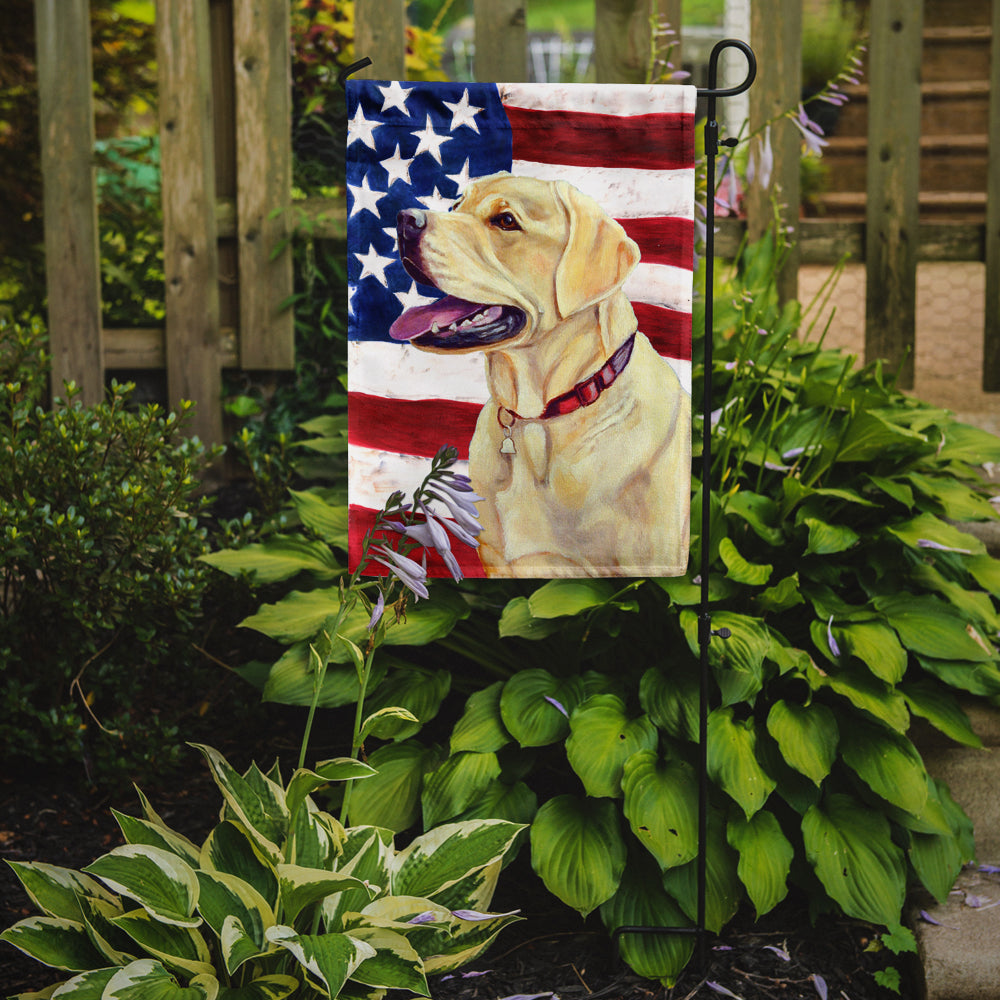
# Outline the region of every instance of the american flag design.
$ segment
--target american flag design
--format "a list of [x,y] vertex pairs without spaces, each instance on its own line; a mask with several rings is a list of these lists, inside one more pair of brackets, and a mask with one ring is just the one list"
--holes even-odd
[[[516,177],[566,182],[598,203],[639,248],[639,260],[621,288],[634,312],[638,328],[676,376],[682,392],[690,396],[692,282],[694,230],[694,120],[696,92],[693,87],[648,85],[418,83],[350,80],[347,85],[348,334],[350,565],[357,566],[363,538],[389,494],[399,489],[410,495],[428,473],[431,457],[446,443],[459,449],[455,471],[469,474],[470,441],[484,406],[493,405],[482,352],[430,353],[420,350],[391,328],[405,311],[432,305],[444,292],[416,279],[400,260],[397,218],[403,211],[446,212],[476,180],[505,171]],[[666,575],[686,572],[686,513],[684,565],[667,566],[652,552],[647,566],[629,565],[629,575]],[[476,551],[459,544],[454,550],[467,577],[488,576]],[[447,575],[433,550],[428,557],[428,575]],[[532,575],[601,575],[599,570],[546,573]],[[688,478],[678,488],[689,503]],[[690,424],[673,432],[690,437]]]

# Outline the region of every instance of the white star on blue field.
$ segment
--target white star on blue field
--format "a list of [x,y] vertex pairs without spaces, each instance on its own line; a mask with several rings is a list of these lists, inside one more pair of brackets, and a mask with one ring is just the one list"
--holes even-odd
[[407,208],[446,211],[472,179],[511,168],[511,130],[494,84],[424,84],[352,80],[348,82],[348,122],[347,145],[349,337],[355,340],[389,340],[388,328],[404,309],[432,302],[442,294],[427,286],[417,285],[399,262],[395,231],[397,212]]

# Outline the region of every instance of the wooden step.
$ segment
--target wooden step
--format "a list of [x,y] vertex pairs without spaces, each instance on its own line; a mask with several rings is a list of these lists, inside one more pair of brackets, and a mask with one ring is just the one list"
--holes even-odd
[[[920,140],[920,188],[929,191],[986,191],[988,175],[988,144],[986,135],[922,136]],[[824,152],[824,159],[828,162],[831,188],[835,191],[861,191],[866,187],[868,143],[867,137],[853,136],[832,136]]]
[[964,26],[942,26],[925,28],[923,35],[923,52],[921,66],[922,80],[926,83],[966,80],[988,80],[990,75],[990,51],[992,32],[990,25]]
[[[921,220],[943,220],[981,223],[985,217],[986,201],[986,192],[919,192],[919,209]],[[863,191],[848,192],[830,192],[819,196],[815,199],[824,215],[830,218],[864,220],[866,215],[867,197]]]
[[924,0],[924,27],[951,26],[958,21],[965,25],[987,25],[991,23],[991,0]]

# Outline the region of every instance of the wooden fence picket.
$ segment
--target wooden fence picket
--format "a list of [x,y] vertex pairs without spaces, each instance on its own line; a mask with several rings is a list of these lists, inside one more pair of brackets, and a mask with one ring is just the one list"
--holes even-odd
[[356,0],[354,17],[355,33],[354,47],[356,60],[366,56],[372,60],[372,65],[356,73],[357,78],[402,80],[406,78],[405,63],[405,47],[406,5],[404,0]]
[[987,208],[985,232],[985,251],[986,273],[983,369],[983,390],[989,392],[1000,392],[1000,0],[992,0],[992,33],[990,63],[991,74],[990,85],[987,196]]

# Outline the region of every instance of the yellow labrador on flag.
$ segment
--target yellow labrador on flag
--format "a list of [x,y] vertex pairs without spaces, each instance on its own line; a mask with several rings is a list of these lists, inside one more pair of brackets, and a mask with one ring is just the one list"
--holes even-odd
[[475,180],[447,213],[410,209],[398,213],[399,256],[412,278],[448,293],[442,300],[405,311],[391,327],[391,336],[429,352],[484,352],[490,399],[480,414],[470,447],[469,467],[473,486],[482,497],[480,555],[489,576],[677,575],[685,571],[689,535],[690,399],[674,372],[638,330],[634,310],[621,288],[639,262],[639,248],[595,200],[566,183],[503,174]]

